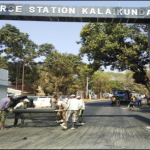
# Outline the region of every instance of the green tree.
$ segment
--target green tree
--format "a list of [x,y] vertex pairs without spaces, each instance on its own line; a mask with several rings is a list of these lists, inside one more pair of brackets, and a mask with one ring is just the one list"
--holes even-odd
[[11,57],[11,61],[20,60],[24,60],[30,56],[34,55],[36,54],[36,50],[38,47],[34,42],[29,39],[29,35],[27,33],[23,33],[19,31],[16,27],[9,24],[7,24],[1,28],[0,31],[0,42],[1,50],[7,55],[8,61]]
[[117,80],[110,80],[108,84],[109,88],[113,91],[114,90],[118,90],[116,89],[120,90],[124,89],[121,83]]
[[6,66],[7,60],[3,55],[2,57],[0,54],[0,68],[5,69],[7,69],[7,64]]
[[[81,64],[77,66],[77,70],[75,71],[77,71],[77,75],[78,81],[79,90],[83,90],[84,98],[88,97],[87,96],[86,94],[87,86],[86,88],[87,82],[87,77],[92,80],[91,78],[93,73],[93,69],[89,68],[89,66],[85,63],[81,63]],[[90,85],[89,83],[89,87],[90,89]]]
[[109,88],[108,84],[110,79],[110,77],[108,73],[103,72],[100,70],[99,70],[95,72],[94,73],[92,76],[93,84],[93,88],[92,89],[96,92],[94,93],[98,93],[98,98],[101,98],[102,97],[102,93],[107,91]]
[[[38,67],[38,63],[34,62],[35,61],[30,61],[30,68],[28,63],[27,65],[26,63],[24,70],[24,80],[25,86],[26,86],[31,89],[31,90],[36,92],[37,90],[37,86],[35,89],[34,85],[37,80],[39,80]],[[18,88],[19,84],[21,87],[22,83],[22,72],[23,62],[21,61],[17,61],[19,62],[8,62],[6,63],[8,71],[9,71],[9,75],[11,75],[11,77],[9,79],[10,82]]]
[[[86,25],[85,25],[81,31],[80,34],[81,40],[76,43],[81,43],[82,45],[81,49],[80,50],[80,55],[83,55],[82,56],[86,54],[89,60],[92,61],[91,66],[95,70],[99,69],[99,67],[103,66],[108,67],[106,66],[111,66],[111,70],[118,69],[119,71],[130,70],[134,72],[133,77],[134,78],[136,83],[140,83],[145,85],[150,92],[150,83],[149,78],[146,73],[146,68],[145,66],[149,63],[148,46],[148,39],[147,35],[140,26],[135,25],[121,24],[112,24],[102,23],[104,24],[96,23],[90,23]],[[146,27],[145,30],[146,32]]]
[[[11,76],[10,81],[14,84],[22,84],[22,79],[21,81],[22,75],[22,70],[23,64],[26,60],[32,56],[33,56],[31,59],[26,62],[25,67],[25,85],[31,86],[36,78],[32,71],[36,74],[36,70],[34,66],[36,66],[32,60],[36,57],[37,57],[37,50],[38,46],[31,40],[30,41],[29,36],[27,33],[23,33],[19,31],[16,27],[9,24],[7,24],[1,28],[0,31],[0,49],[3,53],[5,55],[4,58],[7,62],[6,63],[7,69],[9,70],[9,74],[11,74],[12,78]],[[31,70],[29,66],[29,62],[30,62],[30,66],[32,66],[32,68]]]
[[52,44],[46,43],[44,44],[39,45],[38,52],[39,55],[42,56],[46,56],[47,54],[51,54],[55,49],[55,48]]
[[44,71],[43,69],[42,73],[41,78],[42,79],[40,84],[43,89],[44,92],[47,93],[54,93],[52,92],[58,93],[62,92],[62,94],[68,94],[70,90],[69,89],[69,88],[78,87],[74,85],[74,81],[76,72],[76,67],[77,67],[79,63],[80,65],[81,57],[72,54],[68,54],[66,53],[62,54],[55,50],[50,53],[46,55],[45,54],[46,58],[44,61],[43,66]]

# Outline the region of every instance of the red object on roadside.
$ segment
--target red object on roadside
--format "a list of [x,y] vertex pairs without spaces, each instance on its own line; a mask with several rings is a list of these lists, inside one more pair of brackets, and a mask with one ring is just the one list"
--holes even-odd
[[147,98],[147,104],[150,104],[150,98]]

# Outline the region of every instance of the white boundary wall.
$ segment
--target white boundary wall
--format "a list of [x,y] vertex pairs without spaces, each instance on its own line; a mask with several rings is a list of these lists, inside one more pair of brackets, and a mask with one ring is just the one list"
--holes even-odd
[[0,101],[2,98],[6,98],[7,96],[7,87],[0,87]]
[[7,87],[2,87],[4,86],[8,86],[8,70],[2,69],[0,69],[0,100],[3,98],[7,97]]
[[14,94],[14,96],[21,95],[22,91],[20,90],[16,90],[11,88],[7,88],[7,92],[10,93]]

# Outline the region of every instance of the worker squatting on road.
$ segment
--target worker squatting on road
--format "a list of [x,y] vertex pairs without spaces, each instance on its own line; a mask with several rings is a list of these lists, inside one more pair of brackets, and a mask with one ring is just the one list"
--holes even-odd
[[[25,123],[24,122],[25,118],[23,114],[24,113],[15,113],[14,126],[15,127],[17,127],[18,119],[21,119],[21,127],[23,127]],[[14,108],[15,109],[26,109],[27,107],[27,105],[26,104],[30,101],[28,99],[24,99],[23,102],[18,103]]]
[[13,95],[11,94],[9,94],[7,98],[4,98],[0,100],[0,116],[1,126],[1,130],[2,130],[6,129],[4,127],[6,119],[6,112],[8,111],[7,108],[9,107],[10,103],[13,98]]

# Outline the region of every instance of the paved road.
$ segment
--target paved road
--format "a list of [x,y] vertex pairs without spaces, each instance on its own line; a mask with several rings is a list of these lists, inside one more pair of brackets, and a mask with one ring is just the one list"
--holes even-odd
[[13,120],[11,115],[9,115],[6,123],[8,130],[4,131],[0,131],[0,148],[3,149],[65,149],[125,149],[150,149],[150,131],[146,129],[146,126],[150,125],[150,109],[148,106],[144,105],[138,110],[133,111],[124,109],[126,105],[122,103],[121,107],[111,107],[110,102],[106,100],[102,101],[92,102],[86,103],[85,120],[85,126],[77,126],[75,130],[71,130],[71,123],[69,123],[68,130],[62,130],[61,126],[53,122],[57,118],[55,118],[54,114],[48,115],[50,114],[26,114],[27,120],[26,118],[27,126],[23,128],[12,128]]

